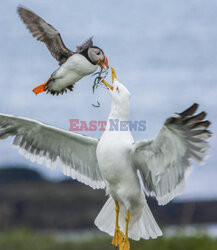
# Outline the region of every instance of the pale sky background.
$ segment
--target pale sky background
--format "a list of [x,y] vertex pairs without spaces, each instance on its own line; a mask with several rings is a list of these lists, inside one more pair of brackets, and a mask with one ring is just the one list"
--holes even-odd
[[[17,5],[21,4],[31,9],[41,16],[61,32],[63,40],[68,47],[73,49],[83,41],[93,35],[95,44],[103,49],[107,56],[110,64],[114,66],[117,72],[119,80],[127,86],[131,93],[131,120],[146,120],[147,130],[133,133],[135,140],[140,140],[153,137],[157,134],[165,119],[173,113],[182,111],[194,102],[198,102],[200,106],[200,111],[205,110],[208,114],[208,118],[212,123],[211,129],[213,133],[210,143],[209,158],[203,166],[195,165],[194,171],[188,180],[185,192],[181,198],[187,199],[192,198],[217,198],[217,156],[216,152],[217,140],[216,134],[217,130],[217,16],[217,0],[206,1],[198,0],[169,0],[119,1],[111,0],[107,1],[97,0],[89,1],[85,0],[73,1],[41,0],[33,1],[1,0],[0,14],[0,113],[14,114],[38,120],[65,129],[69,130],[69,119],[92,120],[106,120],[110,107],[110,97],[105,89],[98,89],[93,96],[92,91],[93,78],[86,77],[77,84],[74,92],[63,96],[55,97],[43,94],[36,96],[32,93],[32,89],[45,81],[58,66],[57,62],[52,58],[44,45],[32,38],[16,13]],[[55,180],[63,177],[60,171],[52,171],[42,166],[31,163],[20,155],[11,145],[12,139],[0,142],[0,167],[18,165],[24,165],[38,170],[47,177]],[[91,106],[99,100],[102,108],[96,109]],[[86,132],[91,136],[100,137],[100,132]]]

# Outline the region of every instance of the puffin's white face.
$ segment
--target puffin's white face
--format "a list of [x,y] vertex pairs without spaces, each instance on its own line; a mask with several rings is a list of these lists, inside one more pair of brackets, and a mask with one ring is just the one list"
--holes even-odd
[[96,47],[90,47],[87,52],[88,54],[88,56],[91,62],[96,65],[96,64],[102,68],[103,68],[103,69],[107,67],[108,69],[108,62],[107,58],[104,53],[100,48]]

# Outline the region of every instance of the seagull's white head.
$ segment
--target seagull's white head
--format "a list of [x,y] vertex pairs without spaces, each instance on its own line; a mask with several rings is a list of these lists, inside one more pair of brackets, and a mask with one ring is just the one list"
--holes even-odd
[[117,77],[114,69],[111,65],[112,77],[112,79],[113,85],[111,85],[104,80],[102,80],[102,81],[108,89],[110,94],[112,98],[112,106],[113,110],[115,110],[120,114],[126,114],[128,117],[129,113],[130,97],[130,93],[128,89],[121,83],[117,80]]
[[112,91],[109,87],[109,91],[112,97],[113,102],[119,104],[123,104],[121,105],[128,103],[130,99],[130,93],[128,89],[121,83],[116,79],[114,79],[113,84],[113,89]]

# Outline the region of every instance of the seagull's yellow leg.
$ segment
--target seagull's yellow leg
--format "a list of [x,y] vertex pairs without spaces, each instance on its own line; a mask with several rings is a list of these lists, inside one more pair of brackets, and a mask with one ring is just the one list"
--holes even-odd
[[123,250],[130,250],[130,243],[128,239],[128,228],[130,216],[130,212],[128,211],[127,210],[126,221],[126,228],[125,235],[122,241],[119,246],[120,248],[118,249]]
[[116,208],[115,206],[116,216],[115,232],[112,242],[112,246],[113,245],[117,246],[115,247],[119,246],[119,245],[123,239],[124,237],[124,235],[122,231],[120,230],[119,225],[119,212],[120,210],[118,202],[115,202]]

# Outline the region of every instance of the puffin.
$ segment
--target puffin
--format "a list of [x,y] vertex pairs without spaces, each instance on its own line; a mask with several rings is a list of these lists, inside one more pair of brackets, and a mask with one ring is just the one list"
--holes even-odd
[[[179,113],[175,113],[166,120],[155,138],[151,139],[144,139],[135,142],[129,127],[126,122],[129,121],[130,109],[130,93],[126,86],[118,80],[114,68],[112,68],[112,74],[113,84],[111,85],[103,79],[102,83],[106,86],[107,92],[111,97],[111,108],[108,118],[106,127],[100,139],[95,138],[67,131],[29,119],[10,115],[0,114],[0,140],[10,137],[14,137],[13,143],[24,156],[34,162],[45,165],[54,170],[59,162],[63,173],[95,189],[104,189],[108,196],[107,201],[95,219],[95,225],[102,231],[113,237],[112,244],[122,250],[130,250],[130,238],[134,240],[156,238],[163,235],[147,203],[146,196],[151,196],[155,197],[159,205],[165,205],[184,191],[186,179],[192,170],[192,160],[203,162],[206,157],[209,146],[208,138],[212,135],[208,129],[210,122],[205,120],[206,112],[196,113],[199,105],[195,103],[187,109]],[[110,124],[111,119],[119,121],[118,128],[112,130]]]
[[98,47],[93,45],[93,37],[88,38],[84,43],[77,47],[76,51],[74,52],[66,47],[58,30],[56,30],[53,26],[49,24],[39,16],[32,11],[27,8],[19,5],[17,10],[20,17],[29,30],[36,39],[44,43],[50,52],[53,57],[59,62],[59,68],[51,74],[47,81],[40,85],[34,88],[33,91],[36,95],[45,92],[54,95],[64,94],[68,91],[73,91],[75,83],[84,77],[88,75],[92,74],[100,67],[102,72],[104,70],[108,70],[108,60],[102,49]]

